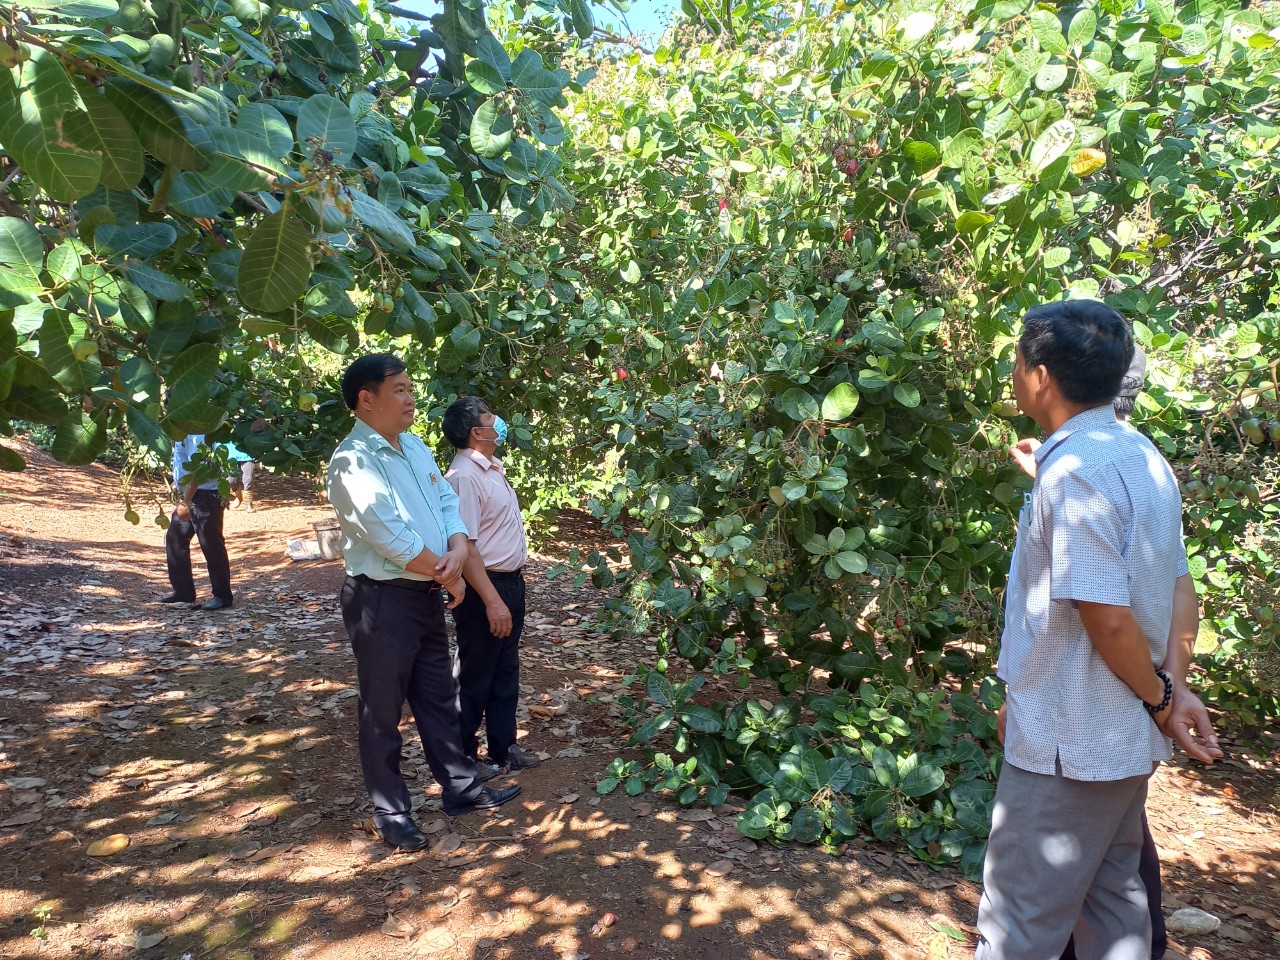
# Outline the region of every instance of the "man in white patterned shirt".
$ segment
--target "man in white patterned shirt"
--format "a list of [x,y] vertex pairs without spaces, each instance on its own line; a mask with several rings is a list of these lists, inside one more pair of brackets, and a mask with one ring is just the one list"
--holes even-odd
[[1053,960],[1073,934],[1081,960],[1148,960],[1151,935],[1145,892],[1138,875],[1142,811],[1150,772],[1171,753],[1160,724],[1171,730],[1173,683],[1165,668],[1182,657],[1182,644],[1167,644],[1176,605],[1195,600],[1181,535],[1181,506],[1175,476],[1156,448],[1141,434],[1117,422],[1111,406],[1135,349],[1125,321],[1114,310],[1094,301],[1069,301],[1037,307],[1026,314],[1013,376],[1017,404],[1043,428],[1048,438],[1035,453],[1036,483],[1020,517],[1016,550],[1008,584],[999,674],[1007,686],[1006,755],[998,786],[978,921],[981,938],[975,960]]

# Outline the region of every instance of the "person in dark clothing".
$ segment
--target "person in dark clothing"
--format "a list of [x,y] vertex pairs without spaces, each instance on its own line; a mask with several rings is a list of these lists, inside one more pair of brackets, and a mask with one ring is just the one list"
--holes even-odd
[[196,595],[190,553],[190,543],[193,537],[198,539],[207,564],[213,597],[201,606],[201,610],[212,611],[232,608],[233,604],[229,558],[223,533],[224,505],[216,479],[202,483],[188,482],[188,465],[205,439],[203,435],[193,434],[185,437],[173,446],[173,483],[180,499],[171,517],[165,540],[167,567],[172,593],[160,599],[161,603],[195,603]]
[[475,559],[463,571],[471,589],[453,612],[457,633],[463,747],[473,757],[477,753],[479,724],[485,719],[488,763],[509,772],[536,767],[540,761],[516,744],[516,715],[519,698],[519,642],[524,620],[526,591],[523,570],[528,558],[528,546],[518,500],[495,453],[507,435],[507,424],[476,396],[459,398],[445,412],[442,425],[445,438],[458,450],[445,477],[458,495],[459,511],[474,544]]

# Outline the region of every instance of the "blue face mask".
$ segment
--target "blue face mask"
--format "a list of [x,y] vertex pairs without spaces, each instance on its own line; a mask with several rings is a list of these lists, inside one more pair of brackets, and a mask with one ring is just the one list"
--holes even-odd
[[496,433],[496,446],[503,446],[508,434],[508,424],[499,416],[495,415],[495,419],[491,427]]

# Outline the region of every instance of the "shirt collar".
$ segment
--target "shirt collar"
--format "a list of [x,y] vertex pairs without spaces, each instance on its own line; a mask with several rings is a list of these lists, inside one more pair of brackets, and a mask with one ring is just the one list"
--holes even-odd
[[356,423],[352,430],[351,435],[361,442],[375,451],[379,451],[384,448],[395,453],[400,453],[385,437],[362,420],[357,418]]
[[496,469],[501,473],[503,472],[501,462],[495,458],[491,458],[481,453],[474,448],[467,447],[459,452],[468,459],[480,466],[485,470]]
[[1113,427],[1117,424],[1112,403],[1106,404],[1083,411],[1071,418],[1054,431],[1036,451],[1034,456],[1038,468],[1053,451],[1076,432]]

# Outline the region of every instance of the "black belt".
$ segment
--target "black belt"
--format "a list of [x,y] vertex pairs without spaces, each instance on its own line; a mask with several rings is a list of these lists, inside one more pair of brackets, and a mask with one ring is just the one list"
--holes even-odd
[[514,571],[503,572],[490,570],[486,571],[488,576],[491,581],[507,581],[523,579],[523,567]]
[[429,593],[442,588],[441,584],[435,581],[421,581],[404,578],[382,579],[372,578],[366,575],[360,574],[351,578],[366,584],[378,586],[389,586]]

